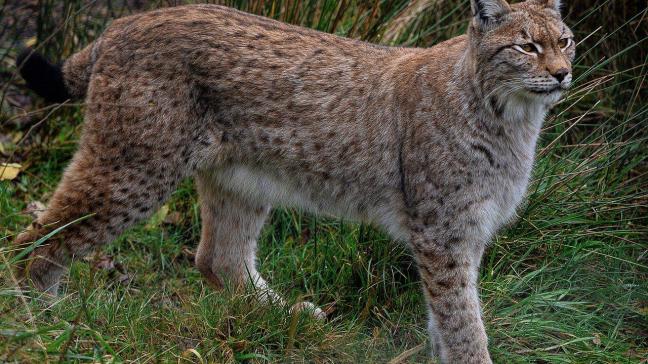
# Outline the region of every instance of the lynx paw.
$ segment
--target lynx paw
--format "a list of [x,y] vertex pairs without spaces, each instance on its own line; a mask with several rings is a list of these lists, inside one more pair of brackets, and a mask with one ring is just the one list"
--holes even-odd
[[304,302],[299,302],[293,305],[289,311],[291,315],[296,312],[300,312],[304,311],[310,314],[315,318],[319,320],[326,320],[326,313],[321,309],[312,303],[307,301],[302,301]]

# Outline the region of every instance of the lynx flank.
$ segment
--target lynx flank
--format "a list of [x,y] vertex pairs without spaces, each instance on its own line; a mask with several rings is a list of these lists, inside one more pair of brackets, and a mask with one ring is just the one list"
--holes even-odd
[[[429,315],[429,329],[433,350],[443,363],[490,363],[477,288],[478,269],[483,251],[498,229],[511,219],[526,190],[534,159],[535,146],[545,114],[570,84],[574,44],[572,33],[561,20],[558,0],[536,0],[510,5],[503,0],[472,0],[472,17],[467,33],[427,49],[384,47],[292,26],[215,5],[192,5],[154,11],[115,20],[97,40],[66,61],[61,70],[28,49],[18,59],[22,75],[36,92],[53,101],[85,97],[85,122],[79,148],[44,213],[15,242],[23,246],[82,216],[91,216],[64,229],[34,251],[19,273],[40,290],[56,293],[60,278],[73,258],[78,259],[111,241],[130,226],[150,216],[171,194],[183,177],[195,177],[202,207],[202,235],[196,258],[196,266],[214,288],[229,282],[239,287],[250,281],[260,289],[260,299],[284,305],[256,270],[257,237],[272,206],[284,206],[376,224],[410,247],[418,264]],[[308,303],[303,303],[319,317],[324,313]]]

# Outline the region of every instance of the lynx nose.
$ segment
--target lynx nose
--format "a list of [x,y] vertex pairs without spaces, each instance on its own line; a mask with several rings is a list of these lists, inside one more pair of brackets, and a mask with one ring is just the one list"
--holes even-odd
[[561,68],[551,75],[554,77],[560,82],[562,82],[569,73],[569,70],[566,68]]

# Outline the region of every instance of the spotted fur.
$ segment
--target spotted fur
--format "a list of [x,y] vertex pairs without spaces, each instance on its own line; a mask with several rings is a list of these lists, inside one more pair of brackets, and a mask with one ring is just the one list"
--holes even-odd
[[62,231],[33,252],[22,273],[39,289],[56,292],[60,277],[72,258],[78,258],[107,243],[130,226],[146,218],[168,198],[182,178],[195,176],[202,206],[202,235],[196,258],[197,267],[215,288],[227,282],[241,285],[251,279],[270,301],[282,302],[261,277],[255,267],[257,237],[271,206],[288,206],[375,224],[410,246],[418,264],[429,313],[429,328],[434,350],[443,363],[490,363],[477,289],[478,268],[484,248],[499,228],[511,219],[526,190],[534,158],[535,145],[545,114],[570,84],[574,44],[561,48],[573,35],[561,20],[556,0],[533,0],[509,6],[504,0],[472,0],[473,14],[468,33],[426,49],[384,47],[313,31],[213,5],[192,5],[159,10],[115,20],[100,38],[65,63],[62,70],[68,95],[84,97],[87,104],[83,132],[78,150],[43,215],[16,242],[25,245],[60,226],[88,214],[94,215]]

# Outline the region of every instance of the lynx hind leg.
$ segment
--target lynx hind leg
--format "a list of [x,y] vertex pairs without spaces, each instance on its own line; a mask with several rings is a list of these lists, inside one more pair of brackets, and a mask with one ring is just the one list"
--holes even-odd
[[168,160],[164,161],[154,157],[155,152],[134,149],[123,143],[116,143],[112,147],[104,144],[89,144],[86,135],[44,212],[38,218],[31,228],[17,237],[15,244],[25,247],[57,228],[79,219],[85,218],[68,226],[36,248],[19,268],[20,277],[26,278],[39,290],[56,294],[59,280],[72,258],[81,258],[95,248],[111,241],[127,228],[150,215],[171,193],[185,172]]
[[[256,267],[257,239],[270,210],[270,206],[252,202],[217,186],[209,176],[197,176],[196,181],[200,197],[202,224],[201,240],[198,247],[196,257],[196,266],[209,284],[218,289],[226,285],[239,289],[251,283],[257,294],[257,298],[262,302],[284,306],[286,303],[283,298],[273,291],[261,276]],[[323,318],[324,312],[309,302],[303,302],[295,305],[293,309],[313,312],[315,317]]]

